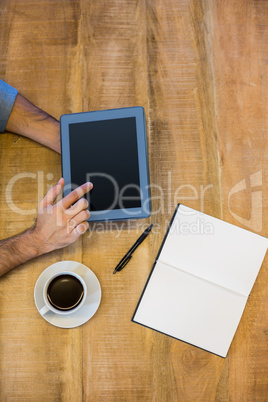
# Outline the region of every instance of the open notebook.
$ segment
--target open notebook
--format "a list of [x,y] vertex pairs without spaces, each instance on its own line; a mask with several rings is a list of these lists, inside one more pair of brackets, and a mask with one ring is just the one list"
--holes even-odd
[[179,204],[174,214],[163,242],[133,317],[132,321],[153,329],[211,352],[225,358],[243,312],[249,295],[258,273],[268,246],[268,239],[215,218]]

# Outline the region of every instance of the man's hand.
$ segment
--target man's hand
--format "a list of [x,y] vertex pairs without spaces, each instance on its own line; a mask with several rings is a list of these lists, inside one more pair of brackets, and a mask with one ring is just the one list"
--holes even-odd
[[65,179],[61,178],[57,184],[52,188],[48,192],[40,204],[37,221],[34,227],[16,236],[6,239],[0,241],[0,277],[17,266],[31,259],[56,249],[69,245],[78,239],[89,227],[87,220],[90,214],[87,208],[89,203],[82,197],[93,187],[92,183],[86,183],[70,193],[64,198],[55,204],[56,199],[63,189]]
[[36,224],[32,232],[35,243],[41,254],[67,246],[75,241],[88,229],[89,225],[87,221],[90,215],[88,208],[88,204],[87,200],[81,197],[92,189],[93,185],[89,182],[84,184],[69,194],[64,198],[55,204],[56,199],[63,189],[64,184],[64,180],[62,177],[57,184],[51,188],[41,202],[40,205]]

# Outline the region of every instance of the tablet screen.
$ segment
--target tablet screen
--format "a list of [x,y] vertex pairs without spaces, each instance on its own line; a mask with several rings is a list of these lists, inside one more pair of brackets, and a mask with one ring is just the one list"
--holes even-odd
[[72,186],[76,187],[88,181],[92,182],[94,186],[92,191],[87,195],[91,211],[98,211],[116,209],[141,207],[140,183],[137,142],[136,121],[135,117],[124,118],[69,124],[70,160]]

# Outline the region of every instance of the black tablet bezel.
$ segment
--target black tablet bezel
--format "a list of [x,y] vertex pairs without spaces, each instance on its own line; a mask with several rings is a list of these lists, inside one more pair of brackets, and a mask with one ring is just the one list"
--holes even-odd
[[71,165],[70,152],[69,129],[69,125],[79,123],[124,118],[131,117],[135,117],[136,123],[138,158],[140,185],[141,206],[136,208],[114,209],[102,211],[90,211],[91,215],[88,221],[98,221],[121,220],[148,218],[151,214],[151,201],[149,175],[147,143],[145,113],[142,106],[135,107],[98,111],[86,112],[62,115],[60,119],[61,135],[62,174],[62,176],[65,180],[64,193],[64,197],[72,191],[71,184]]

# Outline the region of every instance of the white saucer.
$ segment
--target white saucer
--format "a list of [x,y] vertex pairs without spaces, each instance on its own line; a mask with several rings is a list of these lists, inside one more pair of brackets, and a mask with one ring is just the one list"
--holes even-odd
[[55,326],[62,328],[73,328],[81,325],[88,321],[96,312],[99,306],[101,298],[101,289],[100,284],[95,274],[86,266],[80,263],[73,261],[61,261],[50,266],[44,270],[37,280],[34,291],[34,298],[36,306],[39,312],[44,307],[45,303],[43,295],[43,288],[48,278],[62,271],[70,271],[75,272],[83,278],[87,286],[87,297],[82,307],[78,311],[66,315],[62,315],[49,311],[42,316],[46,321]]

